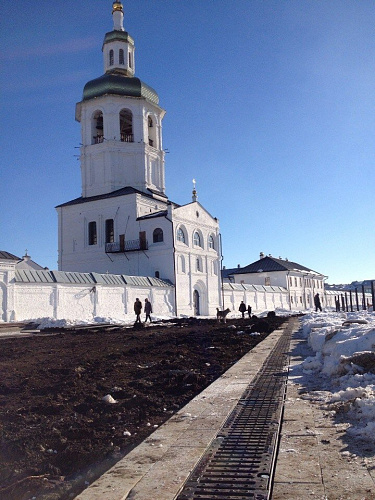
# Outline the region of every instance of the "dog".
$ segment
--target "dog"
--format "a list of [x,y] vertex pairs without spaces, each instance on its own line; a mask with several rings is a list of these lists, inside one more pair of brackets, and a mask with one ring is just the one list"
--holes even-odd
[[222,311],[219,310],[219,308],[217,308],[217,315],[216,313],[217,318],[217,322],[221,322],[226,323],[226,318],[228,314],[230,311],[230,309],[228,308]]

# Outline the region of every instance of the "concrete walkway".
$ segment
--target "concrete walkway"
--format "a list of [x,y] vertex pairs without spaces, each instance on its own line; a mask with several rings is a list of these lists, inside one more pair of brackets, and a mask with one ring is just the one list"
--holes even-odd
[[[256,375],[279,338],[283,330],[276,330],[212,384],[158,429],[148,438],[78,496],[75,500],[174,500],[194,467],[219,430],[249,384]],[[272,496],[273,500],[295,500],[310,499],[333,500],[343,499],[352,500],[375,500],[375,463],[374,456],[363,457],[353,453],[355,443],[348,452],[342,440],[345,429],[334,424],[331,415],[309,401],[302,399],[300,393],[313,389],[314,380],[312,376],[307,388],[306,380],[298,366],[305,357],[311,354],[305,340],[300,337],[298,320],[292,317],[293,335],[291,350],[291,371],[288,380],[287,395],[279,451],[276,463],[275,481]]]
[[316,499],[333,500],[375,500],[375,447],[370,444],[367,449],[364,444],[348,437],[345,431],[346,425],[334,420],[335,416],[329,411],[323,410],[320,405],[303,398],[304,393],[316,390],[322,390],[315,374],[305,375],[299,365],[308,356],[314,355],[302,337],[300,331],[296,330],[293,335],[291,346],[290,370],[279,451],[276,463],[272,500]]

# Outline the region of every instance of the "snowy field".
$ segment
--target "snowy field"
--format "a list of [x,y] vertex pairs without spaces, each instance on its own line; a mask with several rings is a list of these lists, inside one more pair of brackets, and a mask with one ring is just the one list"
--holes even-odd
[[316,374],[315,380],[321,382],[321,389],[306,394],[302,397],[322,404],[334,414],[339,411],[341,418],[347,422],[347,433],[353,437],[375,443],[375,312],[360,311],[351,313],[337,312],[310,313],[301,318],[303,333],[315,355],[306,358],[296,370],[302,370],[305,375]]

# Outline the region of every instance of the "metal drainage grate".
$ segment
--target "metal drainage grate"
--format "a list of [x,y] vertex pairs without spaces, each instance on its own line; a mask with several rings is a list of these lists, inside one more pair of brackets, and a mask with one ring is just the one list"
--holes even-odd
[[192,472],[176,500],[237,500],[246,499],[263,500],[269,498],[279,431],[286,388],[288,357],[292,328],[290,320],[283,333],[256,376],[245,392],[206,452]]

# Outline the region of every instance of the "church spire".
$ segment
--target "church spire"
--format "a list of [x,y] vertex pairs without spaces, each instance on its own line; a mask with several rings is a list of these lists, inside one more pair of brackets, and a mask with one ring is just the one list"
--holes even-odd
[[114,31],[124,31],[123,22],[124,15],[123,12],[123,7],[122,3],[118,1],[114,1],[113,3],[112,10],[112,14],[114,26]]
[[123,24],[124,19],[123,6],[121,2],[117,0],[113,2],[112,8],[113,30],[105,35],[103,46],[104,69],[106,73],[111,72],[120,72],[128,76],[133,77],[135,73],[135,64],[134,55],[135,51],[134,40],[125,30]]
[[198,199],[196,188],[196,180],[194,179],[192,180],[193,184],[192,199],[193,202],[196,202]]

